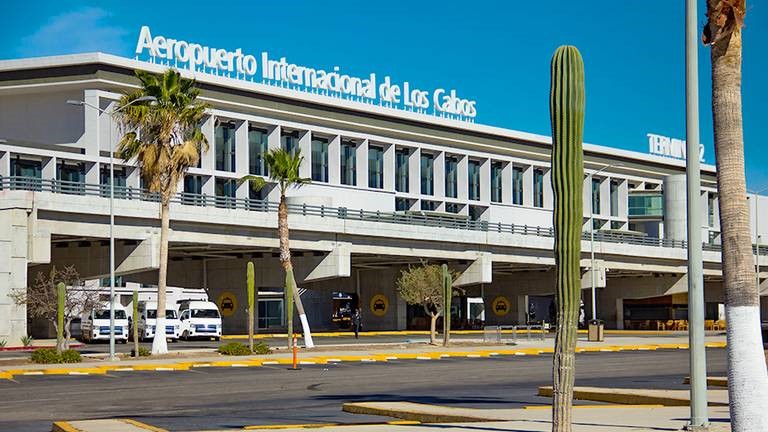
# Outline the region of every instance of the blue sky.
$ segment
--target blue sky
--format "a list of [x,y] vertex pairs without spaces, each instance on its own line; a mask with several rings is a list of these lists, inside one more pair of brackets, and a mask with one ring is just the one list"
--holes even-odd
[[[143,2],[68,1],[6,2],[0,8],[4,21],[0,36],[0,59],[97,51],[132,57],[141,25],[149,25],[154,33],[207,45],[256,53],[269,50],[271,57],[285,56],[293,63],[327,69],[339,65],[345,73],[361,76],[372,72],[424,88],[453,87],[463,96],[477,101],[478,123],[549,135],[550,130],[548,110],[549,60],[554,49],[561,44],[575,44],[583,54],[586,69],[587,107],[585,134],[586,142],[647,152],[647,132],[684,139],[684,98],[683,1],[658,0],[634,1],[596,0],[585,2],[545,0],[536,2],[500,1],[315,1],[268,2],[231,0],[223,3],[185,1],[183,8],[176,2]],[[768,188],[768,151],[763,149],[768,137],[768,80],[764,79],[768,63],[763,51],[768,38],[768,1],[749,2],[744,39],[743,88],[744,124],[748,188]],[[706,163],[714,163],[710,102],[709,49],[700,46],[701,136],[706,148]]]

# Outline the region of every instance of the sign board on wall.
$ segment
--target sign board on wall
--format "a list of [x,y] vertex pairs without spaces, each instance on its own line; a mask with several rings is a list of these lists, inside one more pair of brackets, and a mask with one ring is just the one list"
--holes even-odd
[[[649,133],[647,135],[650,154],[677,159],[686,159],[686,141],[684,140]],[[699,160],[704,163],[704,148],[703,144],[699,144]]]
[[455,89],[436,88],[428,90],[414,86],[409,81],[395,82],[390,76],[378,77],[374,72],[364,76],[356,76],[343,73],[338,65],[329,70],[289,63],[286,57],[274,58],[265,50],[259,57],[246,53],[240,48],[233,50],[211,47],[159,35],[153,36],[148,26],[142,26],[135,51],[137,59],[176,68],[183,68],[202,73],[254,82],[316,94],[425,114],[472,122],[477,115],[476,101],[462,97]]

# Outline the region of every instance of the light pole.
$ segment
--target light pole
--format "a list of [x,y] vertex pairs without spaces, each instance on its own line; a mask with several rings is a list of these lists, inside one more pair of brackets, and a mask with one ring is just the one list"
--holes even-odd
[[684,40],[685,52],[686,120],[686,164],[687,198],[687,247],[688,269],[688,300],[690,375],[690,417],[689,430],[706,430],[709,424],[707,409],[706,357],[704,331],[704,301],[701,214],[700,199],[701,189],[699,151],[700,142],[699,119],[698,70],[698,45],[697,0],[685,0],[685,35]]
[[595,172],[588,175],[588,184],[590,188],[590,197],[592,198],[590,204],[590,216],[589,220],[590,230],[590,246],[591,262],[590,266],[591,280],[591,298],[592,320],[597,320],[596,309],[596,290],[595,267],[594,238],[594,217],[595,213],[594,204],[594,193],[591,188],[592,188],[593,178],[597,175],[610,168],[623,166],[622,162],[603,166],[602,168]]
[[[109,218],[109,258],[110,280],[110,319],[109,360],[117,360],[115,349],[115,334],[114,327],[115,313],[114,309],[115,293],[115,261],[114,238],[114,148],[112,140],[112,127],[110,127],[109,150],[110,177]],[[84,101],[74,100],[66,100],[67,104],[79,106],[87,106],[93,108],[102,113],[109,115],[111,120],[114,121],[114,115],[127,107],[136,103],[156,101],[156,98],[151,96],[144,96],[135,99],[124,105],[118,109],[114,109],[110,112],[97,106]]]

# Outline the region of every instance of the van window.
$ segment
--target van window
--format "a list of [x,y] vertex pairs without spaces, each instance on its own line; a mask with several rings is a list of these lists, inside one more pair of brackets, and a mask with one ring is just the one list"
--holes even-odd
[[[148,319],[156,319],[156,310],[154,309],[150,309],[146,311],[146,315]],[[166,318],[171,319],[175,319],[176,317],[176,311],[174,310],[166,310]]]
[[[110,319],[110,309],[104,309],[102,310],[94,311],[94,319]],[[121,310],[115,310],[115,319],[127,319],[125,311]]]
[[191,318],[220,318],[218,310],[212,309],[193,309],[191,312]]

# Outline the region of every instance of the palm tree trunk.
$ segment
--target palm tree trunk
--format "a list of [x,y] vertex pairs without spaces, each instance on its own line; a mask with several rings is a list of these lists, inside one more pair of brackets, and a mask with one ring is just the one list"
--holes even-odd
[[290,279],[292,282],[291,287],[286,286],[287,289],[291,288],[296,309],[300,319],[304,336],[304,343],[307,348],[312,348],[314,346],[309,325],[298,290],[296,282],[293,276],[293,272],[289,242],[288,215],[288,211],[284,192],[281,191],[278,213],[278,232],[279,238],[280,260],[286,274],[291,273]]
[[434,314],[430,313],[430,319],[431,317],[430,326],[430,343],[431,345],[435,345],[437,344],[436,337],[436,323],[438,316],[438,314]]
[[755,276],[754,259],[751,245],[748,204],[746,198],[741,99],[741,67],[742,35],[739,23],[730,34],[715,42],[711,52],[713,91],[712,102],[719,195],[720,222],[722,237],[722,265],[726,307],[728,371],[728,387],[732,430],[736,432],[757,431],[768,431],[768,416],[765,411],[768,401],[768,375],[761,337],[759,295]]
[[168,258],[169,217],[169,198],[163,196],[161,200],[161,210],[160,212],[161,220],[159,270],[158,275],[158,281],[157,304],[155,334],[153,339],[152,350],[152,355],[166,354],[168,351],[165,330],[166,290],[167,280]]

